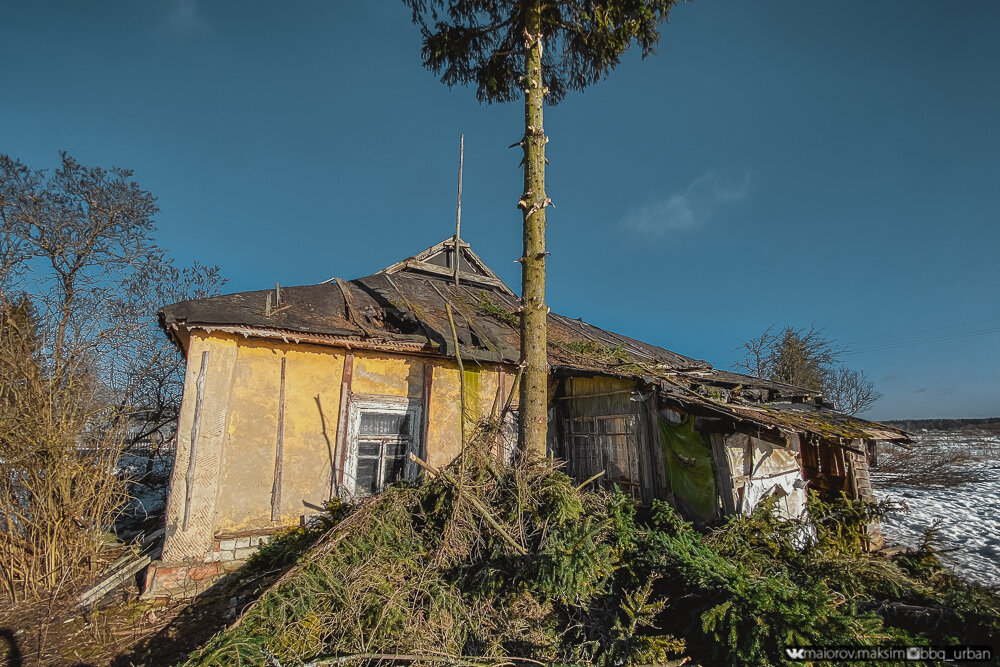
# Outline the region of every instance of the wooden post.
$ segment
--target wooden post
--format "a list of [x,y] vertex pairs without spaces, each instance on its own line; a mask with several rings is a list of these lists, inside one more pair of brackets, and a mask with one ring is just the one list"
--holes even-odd
[[726,436],[721,433],[710,433],[709,437],[717,476],[717,488],[721,497],[723,513],[727,516],[732,516],[736,514],[736,496],[733,483],[733,472],[730,466],[725,442]]
[[420,445],[420,457],[426,460],[429,459],[428,450],[428,443],[430,419],[430,405],[432,393],[434,365],[426,361],[423,365],[423,377],[422,414],[423,418],[422,429],[422,435]]
[[546,256],[545,242],[546,208],[550,203],[545,191],[545,144],[547,140],[543,127],[544,83],[542,68],[543,38],[543,3],[539,0],[522,3],[525,18],[524,41],[525,133],[522,143],[524,151],[524,191],[517,205],[523,212],[523,237],[522,270],[520,355],[519,364],[524,370],[520,390],[520,441],[525,454],[542,458],[546,457],[547,419],[548,415],[547,396],[548,375],[546,326],[548,309],[545,302]]
[[462,187],[464,148],[464,133],[460,137],[460,153],[458,179],[457,210],[454,257],[455,261],[454,272],[454,281],[457,288],[459,284],[460,259],[461,247],[460,233],[461,219]]
[[280,521],[282,485],[283,443],[283,435],[285,400],[286,368],[286,357],[282,356],[281,361],[279,399],[277,425],[275,463],[271,499],[271,521]]
[[209,350],[203,350],[201,358],[201,364],[196,382],[196,389],[195,408],[191,433],[188,465],[185,475],[185,497],[182,530],[187,531],[189,523],[190,510],[193,499],[197,446],[204,395],[205,380],[210,354]]
[[654,389],[651,395],[645,402],[646,415],[648,425],[649,441],[647,445],[650,463],[651,474],[650,483],[650,500],[655,499],[667,500],[672,498],[667,474],[662,441],[662,437],[659,424],[659,389]]
[[464,484],[465,460],[464,456],[466,443],[466,406],[464,368],[460,352],[460,345],[454,321],[450,303],[446,303],[446,310],[452,334],[455,351],[456,360],[459,368],[460,378],[460,409],[461,445],[459,471],[459,485],[458,490],[460,503],[462,495],[462,484]]
[[343,494],[344,469],[346,461],[347,439],[347,431],[354,361],[354,353],[348,353],[345,357],[342,379],[340,399],[340,406],[337,425],[336,452],[338,459],[338,464],[336,473],[339,493]]

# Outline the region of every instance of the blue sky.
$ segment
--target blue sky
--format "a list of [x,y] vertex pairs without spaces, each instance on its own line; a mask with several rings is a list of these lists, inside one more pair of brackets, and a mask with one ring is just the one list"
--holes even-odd
[[[879,418],[1000,416],[1000,273],[998,266],[1000,191],[1000,3],[986,0],[947,4],[914,0],[839,2],[703,0],[676,7],[654,58],[630,54],[610,78],[546,111],[549,146],[549,302],[552,309],[729,368],[740,342],[772,325],[817,326],[855,350],[843,360],[871,375],[885,396],[868,415]],[[37,167],[54,167],[63,148],[86,164],[133,168],[141,185],[159,197],[159,239],[181,261],[220,264],[233,291],[364,276],[440,240],[453,231],[459,132],[466,133],[463,235],[510,285],[519,285],[520,213],[514,208],[521,189],[518,152],[505,149],[522,134],[520,105],[481,106],[470,88],[449,89],[419,65],[419,36],[401,2],[119,2],[8,2],[0,26],[0,150]]]

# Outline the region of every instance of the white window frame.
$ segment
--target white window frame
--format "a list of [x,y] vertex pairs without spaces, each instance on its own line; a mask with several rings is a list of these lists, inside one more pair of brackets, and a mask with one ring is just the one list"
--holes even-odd
[[[361,416],[363,412],[374,412],[410,415],[411,431],[409,451],[419,455],[421,451],[423,428],[421,399],[417,398],[376,395],[352,395],[350,403],[347,437],[347,458],[345,464],[344,486],[353,498],[368,494],[357,492],[356,483]],[[404,463],[403,479],[416,480],[416,465],[407,458]],[[385,479],[379,479],[379,492],[385,487]]]

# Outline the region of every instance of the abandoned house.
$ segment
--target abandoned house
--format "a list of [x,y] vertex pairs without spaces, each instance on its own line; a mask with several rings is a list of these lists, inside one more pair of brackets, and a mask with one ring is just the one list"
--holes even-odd
[[[515,404],[519,337],[516,295],[463,241],[449,239],[372,275],[353,280],[225,295],[173,304],[160,310],[160,324],[188,360],[161,560],[150,572],[151,593],[196,593],[214,577],[235,567],[275,530],[300,523],[334,497],[350,498],[375,493],[398,479],[416,477],[410,451],[437,467],[452,461],[461,449],[460,381],[456,352],[463,358],[467,418],[486,418],[513,393]],[[715,369],[709,364],[551,312],[548,321],[550,380],[548,453],[565,462],[567,474],[581,482],[603,472],[592,484],[618,487],[642,503],[663,497],[696,523],[750,510],[766,497],[776,495],[779,511],[795,517],[803,512],[806,490],[871,498],[868,466],[878,441],[907,441],[904,432],[839,413],[820,397],[798,388]],[[459,343],[456,351],[445,306],[451,304]]]

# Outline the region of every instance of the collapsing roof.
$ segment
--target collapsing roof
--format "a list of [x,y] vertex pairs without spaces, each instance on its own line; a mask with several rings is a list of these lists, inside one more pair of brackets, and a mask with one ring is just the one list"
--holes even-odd
[[[163,308],[159,314],[160,324],[181,348],[186,348],[189,332],[196,329],[295,342],[449,357],[456,355],[445,306],[452,305],[462,358],[470,361],[517,364],[519,360],[519,303],[515,293],[463,242],[449,239],[369,276],[352,280],[332,279],[321,284],[247,292],[181,302]],[[660,388],[663,397],[713,416],[753,423],[764,432],[788,433],[801,431],[826,440],[908,440],[902,431],[839,413],[812,391],[711,368],[711,364],[550,312],[548,319],[548,356],[553,372],[560,375],[599,375],[634,378]]]

